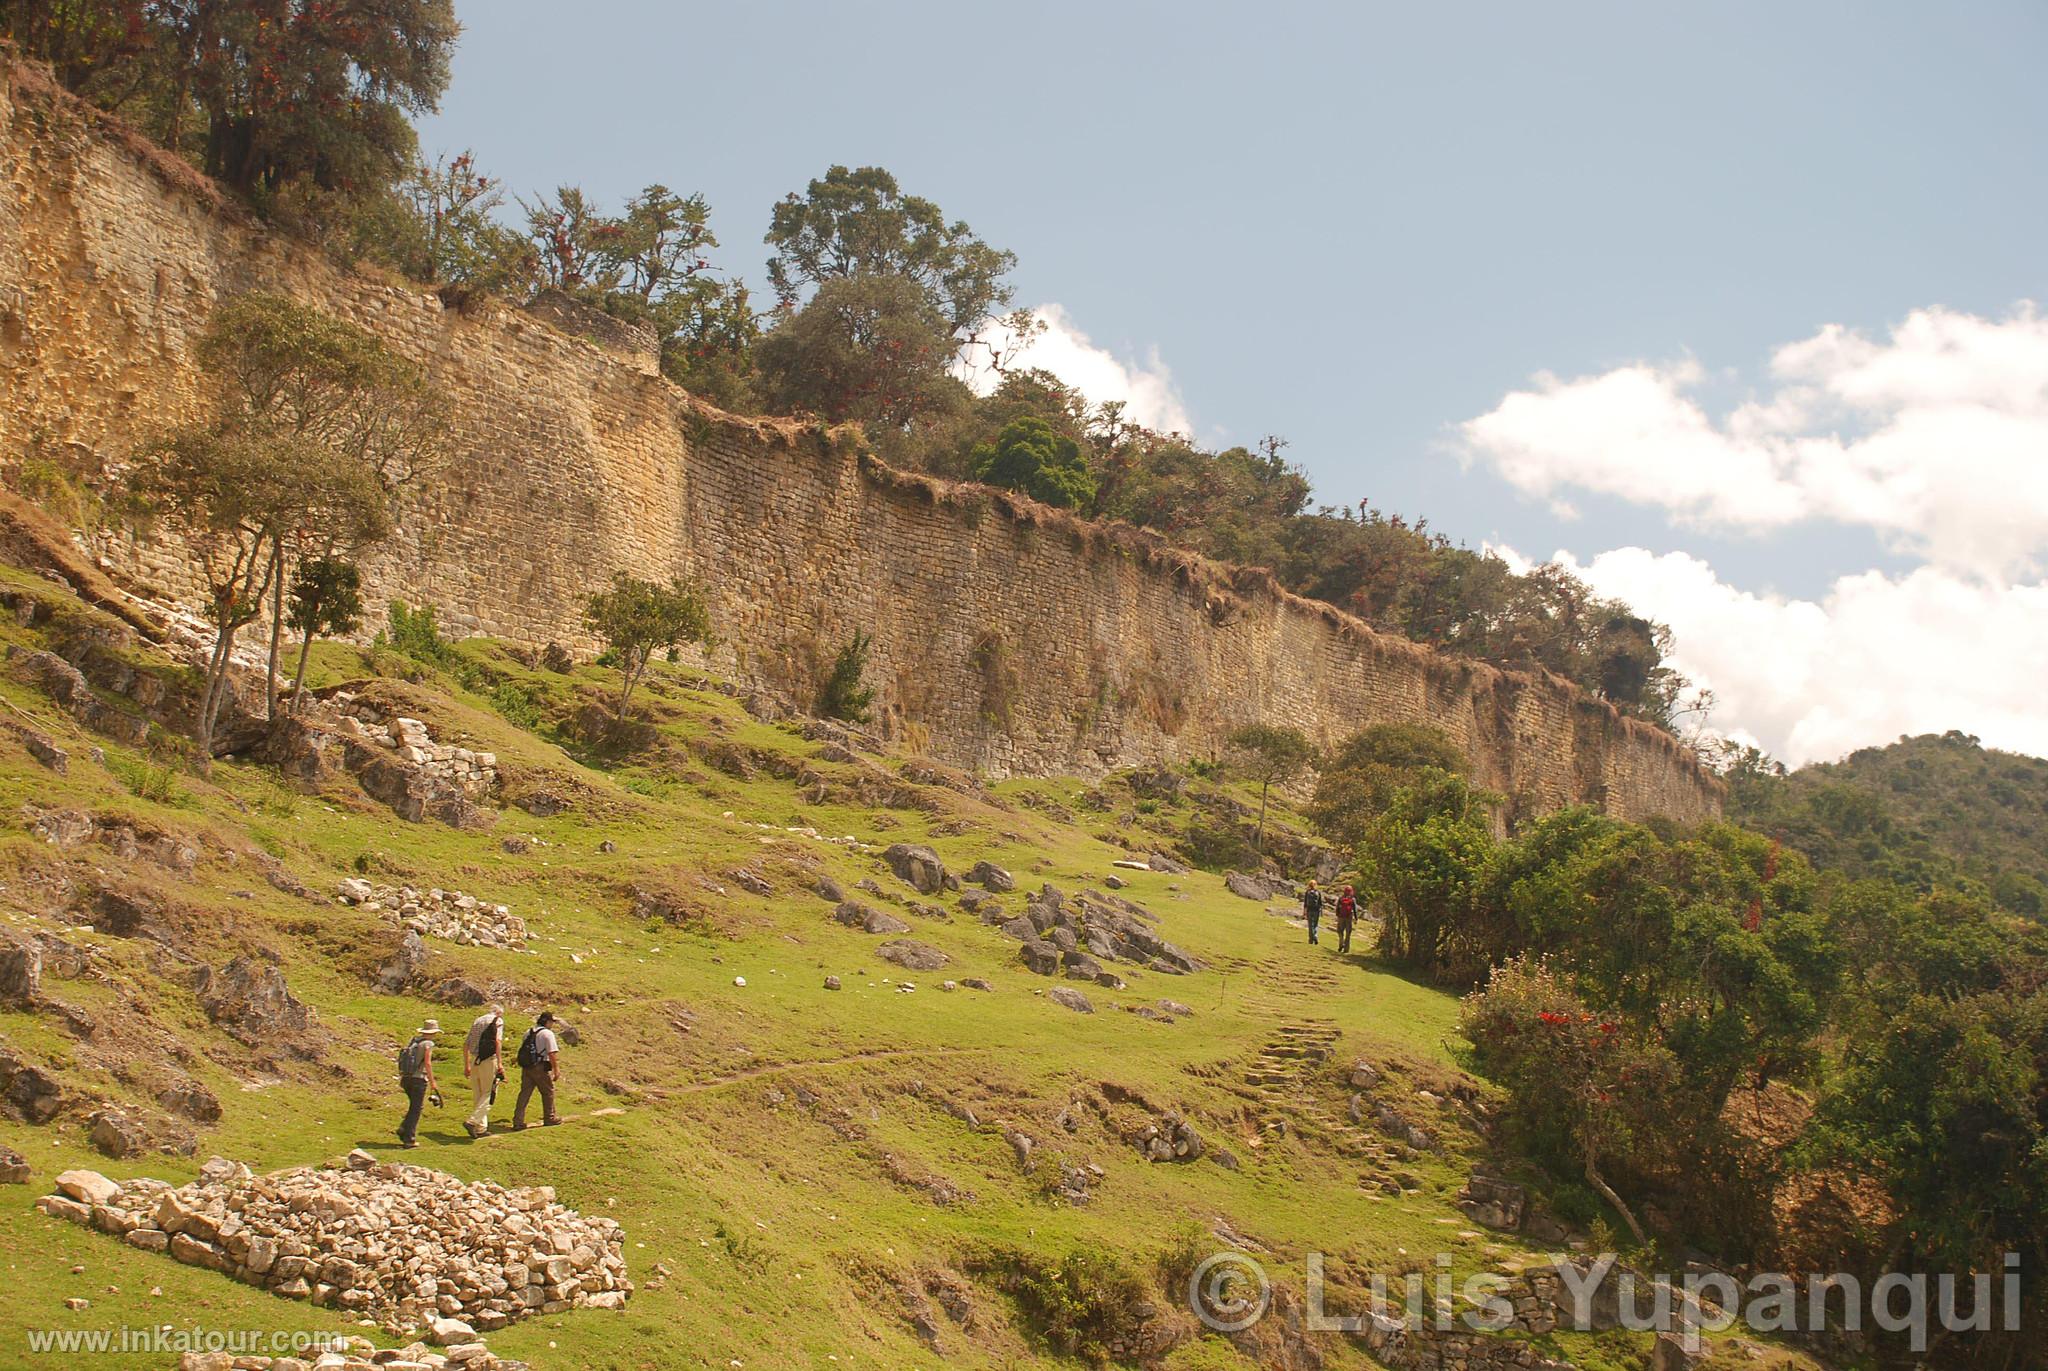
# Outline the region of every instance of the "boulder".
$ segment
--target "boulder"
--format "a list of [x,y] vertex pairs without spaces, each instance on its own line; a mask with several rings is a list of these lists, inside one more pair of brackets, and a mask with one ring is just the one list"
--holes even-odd
[[318,1046],[314,1039],[315,1019],[313,1011],[290,992],[282,972],[274,963],[243,954],[218,970],[201,966],[193,986],[209,1019],[246,1044],[265,1049],[280,1049],[302,1057],[318,1055]]
[[421,974],[429,958],[429,953],[418,930],[408,929],[401,940],[392,958],[376,971],[372,979],[373,986],[383,994],[398,995]]
[[57,1114],[63,1099],[61,1088],[53,1078],[0,1044],[0,1106],[10,1116],[25,1122],[39,1125],[47,1122]]
[[847,926],[860,929],[871,934],[898,934],[910,932],[910,925],[901,919],[857,902],[849,901],[839,906],[834,915],[835,920]]
[[149,1134],[140,1121],[125,1113],[106,1109],[93,1120],[89,1137],[92,1145],[104,1155],[118,1159],[132,1157],[151,1149],[151,1140]]
[[8,1147],[0,1146],[0,1184],[24,1184],[31,1178],[31,1166],[20,1153]]
[[0,1004],[17,1007],[32,1005],[39,997],[43,963],[42,949],[36,941],[0,936]]
[[966,874],[964,880],[971,884],[977,884],[994,893],[1006,893],[1015,890],[1015,879],[1008,870],[986,860],[978,861]]
[[1056,985],[1047,992],[1048,998],[1053,1002],[1075,1012],[1092,1014],[1094,1010],[1092,1003],[1083,993],[1069,986]]
[[1086,953],[1074,949],[1064,953],[1062,960],[1065,976],[1069,979],[1088,981],[1095,981],[1105,973],[1102,966]]
[[897,876],[923,894],[935,894],[946,887],[948,874],[941,860],[933,849],[921,845],[898,843],[886,848],[882,856]]
[[828,991],[836,991],[841,989],[841,979],[836,975],[827,975],[824,979],[824,988]]
[[1191,867],[1164,853],[1154,852],[1148,855],[1146,866],[1152,871],[1168,874],[1182,875],[1190,873]]
[[1225,887],[1232,893],[1248,900],[1264,901],[1272,897],[1273,887],[1265,878],[1233,871],[1225,875]]
[[68,773],[68,754],[49,737],[34,731],[25,731],[22,736],[23,745],[33,759],[48,769],[60,775]]
[[947,965],[950,959],[944,952],[927,944],[909,939],[895,939],[882,945],[877,951],[880,957],[907,969],[919,971],[934,971]]
[[1495,1230],[1514,1231],[1520,1229],[1527,1202],[1526,1193],[1523,1187],[1500,1180],[1476,1175],[1471,1176],[1457,1201],[1459,1207],[1476,1223]]
[[215,1123],[222,1117],[222,1108],[218,1099],[211,1091],[197,1081],[187,1080],[172,1085],[158,1094],[157,1102],[169,1112],[200,1123]]
[[1059,969],[1061,957],[1058,949],[1048,943],[1035,939],[1025,940],[1020,949],[1020,958],[1027,969],[1039,975],[1050,976],[1056,974]]
[[84,1169],[72,1169],[61,1173],[54,1179],[58,1192],[68,1198],[88,1204],[106,1204],[122,1193],[122,1185],[95,1171]]

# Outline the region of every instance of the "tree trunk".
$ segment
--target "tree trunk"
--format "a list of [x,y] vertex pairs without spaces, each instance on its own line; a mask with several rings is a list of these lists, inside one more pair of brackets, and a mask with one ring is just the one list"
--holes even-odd
[[1651,1246],[1650,1240],[1631,1209],[1600,1175],[1593,1153],[1589,1149],[1585,1159],[1585,1175],[1588,1182],[1602,1198],[1608,1202],[1621,1216],[1640,1245],[1644,1247]]
[[305,680],[310,653],[314,635],[310,630],[304,636],[294,680],[294,688],[286,709],[287,715],[296,715],[305,689]]
[[1261,802],[1255,832],[1254,848],[1263,855],[1263,826],[1267,810],[1267,797],[1270,784],[1270,780],[1264,780],[1261,787]]
[[271,583],[271,628],[266,673],[266,721],[274,725],[278,719],[278,670],[280,661],[283,621],[283,545],[281,540],[273,546],[270,575]]

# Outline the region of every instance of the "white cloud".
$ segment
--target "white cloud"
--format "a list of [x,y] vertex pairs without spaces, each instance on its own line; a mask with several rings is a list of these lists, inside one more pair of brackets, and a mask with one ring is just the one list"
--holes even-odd
[[[1015,356],[1006,357],[1005,366],[1044,369],[1096,402],[1125,401],[1127,419],[1163,432],[1191,433],[1193,425],[1169,369],[1153,347],[1142,362],[1124,359],[1096,344],[1074,324],[1061,304],[1036,306],[1031,312],[1044,326],[1043,331]],[[993,390],[1001,379],[986,365],[987,353],[976,348],[957,373],[980,394]],[[997,326],[986,339],[1002,355],[1016,343],[1011,331]]]
[[1937,308],[1915,311],[1880,342],[1834,324],[1773,354],[1773,388],[1716,421],[1694,396],[1705,376],[1698,363],[1636,364],[1569,381],[1546,373],[1457,430],[1466,454],[1491,463],[1517,488],[1563,507],[1564,492],[1578,489],[1663,508],[1685,523],[1762,533],[1811,519],[1866,527],[1939,566],[1989,579],[2037,574],[2048,551],[2048,320],[2025,303],[2002,321]]
[[1676,642],[1673,665],[1716,693],[1715,726],[1731,737],[1754,742],[1791,764],[1834,759],[1857,747],[1887,743],[1898,735],[1960,729],[2000,748],[2048,757],[2048,711],[2041,695],[2048,682],[2048,583],[2005,585],[1926,565],[1896,578],[1877,571],[1841,576],[1819,602],[1744,591],[1723,582],[1708,563],[1680,551],[1660,555],[1630,546],[1602,553],[1584,564],[1562,551],[1556,557],[1602,594],[1625,600],[1643,614],[1672,626]]

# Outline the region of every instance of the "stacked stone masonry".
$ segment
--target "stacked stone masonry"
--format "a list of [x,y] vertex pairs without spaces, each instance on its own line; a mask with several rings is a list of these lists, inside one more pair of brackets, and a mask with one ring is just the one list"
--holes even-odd
[[[639,339],[604,345],[533,314],[489,299],[454,308],[413,287],[341,271],[311,250],[260,228],[187,170],[99,127],[62,97],[15,70],[0,97],[0,467],[37,455],[117,478],[123,456],[165,425],[203,416],[206,401],[193,350],[215,305],[241,290],[285,291],[362,325],[426,367],[455,405],[454,452],[439,474],[408,498],[400,534],[366,565],[367,600],[433,604],[454,630],[586,647],[579,598],[615,570],[694,577],[708,588],[720,646],[707,664],[805,705],[837,650],[859,629],[870,631],[878,729],[943,761],[993,774],[1084,773],[1211,754],[1229,730],[1252,720],[1297,726],[1326,743],[1376,721],[1432,722],[1467,750],[1479,782],[1507,794],[1520,814],[1586,801],[1626,816],[1705,817],[1719,811],[1719,786],[1682,745],[1558,681],[1442,658],[1274,587],[1267,577],[1210,566],[1133,531],[1090,527],[978,487],[947,488],[889,471],[811,425],[743,420],[710,409],[650,372]],[[113,572],[157,593],[191,600],[197,587],[175,546],[107,538],[95,549]]]

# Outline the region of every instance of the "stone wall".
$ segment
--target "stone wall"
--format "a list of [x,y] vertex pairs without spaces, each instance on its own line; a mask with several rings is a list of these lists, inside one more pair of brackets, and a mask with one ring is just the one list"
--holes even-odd
[[[695,577],[708,588],[720,640],[712,664],[803,702],[855,630],[871,631],[879,729],[945,761],[994,773],[1100,772],[1114,766],[1211,754],[1229,729],[1251,720],[1295,724],[1325,742],[1377,721],[1427,721],[1443,728],[1471,755],[1478,778],[1532,813],[1582,799],[1624,815],[1699,818],[1718,810],[1719,788],[1682,746],[1550,677],[1497,672],[1382,635],[1332,608],[1286,595],[1262,573],[1215,566],[1133,529],[1089,525],[1000,492],[942,485],[888,470],[813,425],[740,419],[711,410],[650,372],[641,339],[587,337],[493,300],[457,308],[405,284],[342,272],[308,249],[263,230],[183,165],[110,128],[17,69],[0,100],[0,467],[37,456],[118,479],[120,458],[150,433],[206,410],[192,349],[217,301],[250,288],[287,291],[365,326],[429,368],[456,404],[456,451],[442,472],[409,499],[399,536],[366,565],[372,604],[393,596],[434,605],[457,630],[584,646],[578,598],[614,571]],[[112,571],[159,594],[190,597],[194,584],[175,547],[108,539],[97,550]]]

